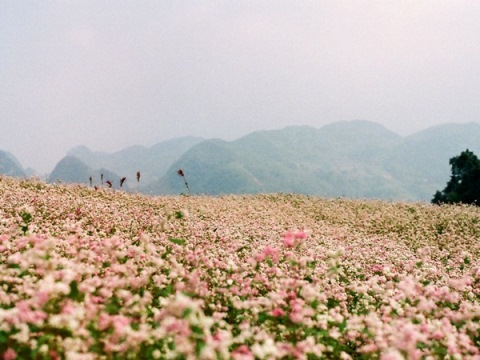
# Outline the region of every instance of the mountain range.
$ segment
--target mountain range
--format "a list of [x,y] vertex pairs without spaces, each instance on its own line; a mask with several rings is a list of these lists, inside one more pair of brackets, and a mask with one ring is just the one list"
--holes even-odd
[[23,168],[19,161],[13,155],[8,152],[0,150],[0,174],[6,175],[14,177],[21,177],[26,176],[26,172]]
[[[236,140],[228,142],[220,139],[205,139],[190,137],[175,139],[160,143],[150,148],[139,146],[129,147],[115,153],[93,152],[83,146],[72,148],[50,174],[49,181],[60,180],[66,182],[87,183],[90,175],[98,185],[101,172],[116,183],[125,175],[130,189],[152,195],[188,193],[183,180],[187,180],[192,193],[211,195],[238,193],[252,194],[257,193],[289,192],[328,197],[375,198],[390,200],[429,201],[437,190],[443,189],[450,176],[449,159],[468,148],[476,154],[480,154],[480,125],[476,123],[439,125],[408,136],[401,136],[376,123],[359,120],[334,123],[318,128],[303,126],[288,127],[280,130],[254,132]],[[137,171],[141,171],[141,181],[136,184],[135,175]],[[0,152],[0,174],[5,166]],[[186,178],[181,180],[177,172],[181,168]]]
[[141,171],[141,175],[142,183],[148,183],[153,182],[161,178],[178,158],[189,149],[205,139],[196,137],[183,137],[162,142],[150,147],[139,146],[139,145],[128,147],[117,152],[112,153],[98,152],[93,152],[84,146],[78,146],[70,150],[66,156],[72,156],[77,158],[92,169],[107,169],[113,173],[133,179],[137,171]]

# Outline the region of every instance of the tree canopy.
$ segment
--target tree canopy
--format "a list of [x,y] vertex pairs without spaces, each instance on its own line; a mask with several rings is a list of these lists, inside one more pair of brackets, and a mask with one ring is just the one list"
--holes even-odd
[[451,177],[443,191],[437,191],[432,199],[432,203],[440,204],[441,203],[460,203],[480,205],[480,161],[476,155],[467,149],[458,156],[451,158],[449,162],[451,166]]

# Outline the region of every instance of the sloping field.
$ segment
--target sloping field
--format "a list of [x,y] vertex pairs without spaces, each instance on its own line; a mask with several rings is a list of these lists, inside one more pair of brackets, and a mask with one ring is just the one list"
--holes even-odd
[[480,358],[480,208],[464,206],[445,206],[336,199],[332,200],[292,195],[229,196],[219,197],[183,196],[154,198],[115,191],[74,186],[48,185],[41,182],[0,177],[0,353],[4,359],[114,359],[269,359],[374,358],[387,359]]

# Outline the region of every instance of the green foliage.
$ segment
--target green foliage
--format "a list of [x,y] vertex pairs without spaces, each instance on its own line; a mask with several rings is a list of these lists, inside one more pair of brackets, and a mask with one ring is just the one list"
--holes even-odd
[[480,161],[475,154],[467,149],[458,156],[451,158],[449,162],[451,166],[451,177],[444,190],[436,192],[431,202],[437,204],[444,203],[462,203],[479,205],[480,197]]
[[24,235],[27,233],[29,224],[32,220],[32,216],[29,212],[25,211],[23,211],[19,213],[19,214],[22,219],[23,223],[21,225],[21,229]]
[[75,280],[73,280],[70,284],[70,292],[68,297],[73,300],[78,302],[82,302],[84,299],[84,295],[78,288],[78,282]]
[[179,245],[183,245],[187,242],[183,239],[179,239],[170,237],[171,238],[168,238],[169,241],[175,244]]

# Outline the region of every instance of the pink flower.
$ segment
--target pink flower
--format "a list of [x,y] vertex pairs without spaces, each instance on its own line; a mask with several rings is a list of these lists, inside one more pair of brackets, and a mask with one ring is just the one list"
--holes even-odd
[[295,311],[290,313],[289,318],[293,323],[301,323],[303,319],[303,316],[301,312],[300,312]]
[[278,317],[280,317],[284,315],[285,314],[284,310],[278,307],[274,308],[271,312],[271,316]]
[[3,354],[3,360],[12,360],[17,358],[17,354],[12,348],[8,348]]
[[113,319],[113,326],[117,334],[123,333],[125,327],[129,326],[130,322],[130,319],[122,315],[114,315],[112,321]]
[[62,314],[70,315],[74,313],[75,309],[71,301],[66,301],[62,309]]
[[241,345],[233,351],[232,352],[232,358],[235,360],[253,360],[254,358],[254,356],[251,351],[248,347],[247,345]]
[[298,231],[294,233],[294,232],[289,231],[284,234],[283,239],[283,244],[287,247],[293,247],[298,246],[300,241],[306,239],[308,235],[305,231]]
[[361,347],[359,350],[360,353],[372,353],[378,350],[378,346],[374,343],[369,343],[371,344],[367,344]]
[[109,315],[107,314],[101,313],[98,320],[98,329],[101,331],[105,330],[110,326],[111,320]]
[[398,350],[394,349],[389,349],[381,355],[380,360],[403,360],[404,358],[400,352]]
[[270,246],[267,246],[263,249],[262,254],[266,257],[271,257],[272,261],[277,261],[278,259],[278,250]]
[[383,272],[384,268],[384,265],[379,264],[375,264],[371,266],[371,269],[374,273],[379,272]]
[[188,322],[187,321],[182,319],[168,318],[162,325],[167,332],[169,333],[173,333],[183,337],[187,337],[191,335],[191,330]]
[[297,231],[294,235],[295,238],[298,239],[305,239],[309,236],[308,235],[305,231]]
[[294,247],[296,242],[294,237],[291,232],[289,232],[285,234],[283,240],[283,244],[287,247]]
[[37,294],[37,298],[39,307],[41,307],[47,303],[49,299],[49,293],[45,291],[39,291]]
[[266,256],[262,253],[259,253],[255,255],[254,258],[256,262],[260,262],[264,260]]

